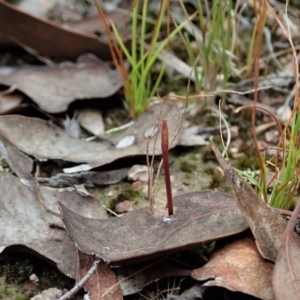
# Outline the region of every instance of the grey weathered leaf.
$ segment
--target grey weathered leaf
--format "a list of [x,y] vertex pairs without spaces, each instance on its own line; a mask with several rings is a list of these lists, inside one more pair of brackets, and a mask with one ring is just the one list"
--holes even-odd
[[243,231],[248,228],[245,220],[236,205],[232,195],[210,191],[204,191],[202,192],[194,192],[181,195],[174,198],[174,205],[178,207],[175,214],[166,218],[154,218],[147,209],[143,209],[130,212],[119,218],[111,218],[107,220],[93,219],[88,219],[68,209],[62,204],[60,204],[63,221],[67,231],[80,250],[86,253],[95,255],[108,262],[115,264],[133,262],[175,252],[208,242]]
[[76,64],[72,63],[62,64],[56,67],[41,66],[17,68],[0,67],[0,84],[11,86],[13,85],[30,97],[34,102],[38,104],[40,108],[47,112],[56,113],[65,111],[70,103],[77,99],[81,100],[95,98],[104,98],[112,95],[118,91],[122,85],[120,78],[116,72],[110,69],[102,62],[94,56],[90,54],[79,57]]
[[[49,227],[52,224],[59,224],[61,221],[58,217],[46,211],[44,207],[38,199],[38,196],[28,187],[22,184],[18,178],[10,174],[0,172],[0,184],[1,188],[0,209],[0,226],[3,230],[0,230],[0,252],[11,246],[22,245],[32,250],[56,264],[59,269],[65,274],[74,278],[76,273],[76,249],[64,230]],[[81,211],[86,217],[103,217],[105,212],[97,200],[91,197],[83,197],[75,192],[60,192],[56,189],[45,187],[40,189],[40,195],[42,200],[48,209],[56,213],[58,212],[56,202],[61,200],[66,205],[77,211]]]

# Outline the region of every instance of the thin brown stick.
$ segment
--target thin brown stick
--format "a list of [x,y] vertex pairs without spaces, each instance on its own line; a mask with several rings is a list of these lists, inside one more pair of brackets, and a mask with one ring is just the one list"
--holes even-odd
[[87,273],[72,289],[57,300],[65,300],[73,298],[83,287],[84,285],[91,277],[95,272],[100,262],[100,260],[96,260],[93,264],[89,271]]

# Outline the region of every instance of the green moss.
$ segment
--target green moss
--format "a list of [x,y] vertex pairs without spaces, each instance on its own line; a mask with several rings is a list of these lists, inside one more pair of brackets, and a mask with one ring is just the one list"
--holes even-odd
[[180,158],[179,169],[184,172],[190,173],[196,170],[197,169],[197,165],[194,163],[186,159],[181,159]]
[[211,167],[205,167],[203,170],[204,173],[208,175],[214,175],[215,173],[215,168]]
[[104,193],[99,196],[98,195],[98,199],[101,203],[102,204],[106,207],[110,209],[114,209],[117,203],[117,200],[115,198],[111,197]]
[[124,200],[132,200],[137,197],[140,197],[141,195],[141,193],[137,191],[135,191],[131,185],[126,186],[122,191],[121,190],[119,197],[118,195],[118,199],[121,194],[123,198],[124,196]]
[[191,179],[192,177],[193,176],[189,173],[186,173],[185,176],[186,179]]
[[236,168],[240,170],[251,169],[260,169],[260,167],[258,157],[255,153],[249,153],[251,154],[244,153],[246,154],[242,157],[236,160],[236,161],[234,164]]
[[17,295],[15,298],[15,300],[28,300],[29,298],[25,296]]
[[198,159],[197,155],[193,154],[191,154],[190,157],[190,159],[194,161],[198,161]]

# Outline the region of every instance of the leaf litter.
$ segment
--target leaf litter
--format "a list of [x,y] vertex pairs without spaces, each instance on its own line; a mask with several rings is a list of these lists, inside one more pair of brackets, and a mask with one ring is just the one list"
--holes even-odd
[[62,63],[56,66],[34,66],[18,68],[8,67],[0,67],[0,84],[15,87],[31,98],[40,108],[46,112],[53,113],[63,112],[67,109],[69,104],[75,100],[79,100],[95,98],[105,98],[114,94],[121,88],[122,84],[121,80],[118,74],[93,55],[86,54],[79,57],[76,63]]
[[214,251],[207,264],[200,268],[193,270],[191,276],[195,279],[204,282],[202,286],[220,286],[232,291],[236,291],[251,295],[260,299],[269,300],[274,299],[271,280],[274,266],[273,264],[263,259],[258,251],[254,241],[252,237],[239,237],[238,239],[234,239],[225,243],[220,247]]
[[[57,216],[46,211],[35,193],[28,187],[21,183],[19,179],[13,175],[1,172],[0,175],[1,197],[0,208],[1,212],[0,219],[0,225],[4,230],[0,230],[1,252],[9,247],[16,246],[25,246],[56,264],[60,271],[66,275],[75,278],[76,271],[76,267],[74,263],[76,260],[76,249],[64,230],[53,228],[51,226],[62,222]],[[75,192],[60,192],[56,189],[45,187],[40,187],[40,194],[41,199],[47,208],[57,214],[57,209],[56,202],[60,201],[71,207],[76,211],[80,211],[87,217],[105,216],[105,212],[97,200],[91,197],[83,197]]]
[[[73,60],[83,53],[91,53],[97,55],[100,59],[107,60],[111,58],[109,47],[106,43],[101,41],[95,34],[88,34],[70,29],[67,29],[54,22],[35,17],[17,8],[16,6],[1,0],[0,3],[0,32],[5,33],[5,36],[17,44],[33,53],[56,58]],[[14,23],[14,27],[10,25]]]
[[[94,135],[106,140],[103,142],[98,142],[88,143],[80,140],[67,138],[64,132],[60,129],[48,122],[42,121],[41,123],[33,121],[33,118],[20,117],[12,117],[12,119],[1,119],[2,125],[2,129],[0,133],[2,145],[1,150],[12,169],[23,182],[31,184],[31,191],[25,186],[20,184],[20,181],[15,177],[10,178],[11,175],[2,175],[6,179],[2,181],[9,185],[10,191],[6,187],[4,200],[14,198],[11,194],[16,190],[22,194],[21,198],[11,204],[4,203],[4,210],[5,214],[2,218],[6,217],[8,209],[23,221],[17,226],[22,226],[25,222],[24,211],[30,220],[35,217],[39,218],[39,209],[43,209],[42,205],[34,206],[33,213],[29,213],[29,208],[34,199],[38,201],[32,187],[33,181],[32,177],[33,161],[32,157],[42,160],[59,159],[76,163],[84,163],[87,165],[81,165],[83,169],[88,169],[103,165],[123,157],[127,157],[140,154],[145,155],[148,150],[145,146],[148,137],[150,137],[149,147],[151,151],[158,151],[154,154],[160,154],[160,148],[156,148],[155,143],[155,139],[160,141],[159,130],[159,124],[161,120],[162,111],[161,107],[155,110],[154,116],[152,122],[142,119],[129,129],[120,134],[111,136],[104,133],[103,123],[99,114],[94,117],[96,121],[91,128],[85,124],[80,124]],[[273,282],[275,293],[278,299],[285,298],[290,299],[293,291],[294,295],[298,295],[297,287],[296,285],[299,279],[297,277],[297,260],[295,260],[299,252],[298,237],[293,235],[291,227],[283,236],[282,223],[270,210],[264,208],[260,201],[255,198],[253,202],[258,205],[259,210],[258,218],[254,213],[253,207],[251,208],[243,202],[251,202],[253,194],[247,186],[245,189],[244,182],[233,172],[226,174],[235,195],[238,205],[235,205],[232,213],[237,214],[241,217],[244,215],[252,230],[258,247],[264,257],[271,261],[275,261],[279,250],[279,255],[276,261],[277,274],[274,275]],[[66,29],[59,25],[39,19],[19,10],[16,6],[0,1],[0,31],[6,33],[9,38],[17,43],[29,52],[38,54],[48,55],[52,58],[57,58],[75,59],[81,54],[87,52],[86,49],[90,52],[98,55],[103,59],[107,59],[110,55],[106,44],[101,42],[95,35],[76,32],[71,29]],[[126,215],[121,218],[114,218],[108,220],[105,212],[93,205],[86,207],[86,197],[78,196],[77,192],[67,192],[67,189],[53,189],[46,187],[42,187],[39,189],[45,204],[53,210],[58,212],[54,204],[57,200],[63,202],[67,197],[66,207],[72,211],[78,211],[87,218],[97,219],[102,223],[105,218],[108,223],[121,219],[126,220]],[[51,178],[40,178],[38,181],[55,186],[64,186],[69,187],[84,182],[86,186],[93,186],[99,184],[110,184],[118,181],[117,173],[110,173],[110,171],[101,173],[96,172],[86,172],[71,174],[59,174]],[[49,101],[51,94],[47,95],[47,99],[43,97],[43,93],[39,93],[36,88],[32,86],[28,88],[29,92],[23,91],[44,110],[50,112],[54,112],[65,111],[70,103],[77,99],[88,99],[90,94],[97,101],[102,101],[96,93],[92,95],[85,91],[82,98],[69,91],[70,98],[68,100],[57,97],[60,103],[53,105]],[[196,136],[188,135],[188,130],[182,129],[176,134],[170,137],[177,136],[172,146],[183,145],[208,144],[205,140],[206,136]],[[188,216],[192,218],[196,214],[201,220],[197,230],[203,231],[205,227],[223,226],[222,222],[223,218],[215,218],[214,222],[203,217],[197,208]],[[9,114],[10,110],[20,107],[20,98],[4,99],[2,111]],[[180,114],[175,109],[175,105],[166,107],[167,112],[170,109],[173,113],[167,114],[168,122],[174,121],[170,127],[180,124]],[[166,253],[170,253],[199,243],[191,238],[191,242],[182,241],[184,245],[173,245],[170,249],[166,248]],[[180,196],[185,199],[184,206],[181,201],[176,213],[181,214],[183,210],[191,210],[190,200],[191,194]],[[154,253],[146,253],[145,257],[141,254],[136,258],[141,259],[148,259],[155,255],[161,255],[157,249],[153,249]],[[35,123],[30,132],[27,136],[30,142],[26,143],[22,136],[27,130],[28,123]],[[44,67],[40,69],[52,69],[67,68],[71,67],[78,71],[77,67],[79,62],[72,65],[56,66],[54,68]],[[219,207],[223,210],[221,202],[216,201],[210,214],[215,217],[217,211]],[[59,265],[63,263],[50,255],[49,253],[43,254],[42,250],[38,249],[38,252]],[[24,131],[14,135],[15,131],[6,127],[13,127],[17,124],[22,124]],[[83,274],[94,258],[81,254],[88,260],[81,264],[87,268],[82,267]],[[268,213],[272,216],[270,226],[279,227],[278,232],[266,227],[269,221],[266,217]],[[291,284],[290,293],[286,291],[277,290],[287,283]],[[232,252],[238,252],[239,246],[243,244],[243,240],[237,240]],[[256,258],[259,259],[258,253],[252,240],[251,243],[251,254],[256,253]],[[30,139],[30,133],[32,137],[37,134],[39,140],[37,144],[29,145],[34,139]],[[218,257],[220,252],[215,252],[212,258],[206,266],[208,270],[211,262],[213,265],[214,257]],[[173,222],[172,218],[160,219],[165,226],[169,222]],[[114,276],[111,272],[113,279],[107,286],[111,286],[118,285]],[[71,243],[63,242],[69,244],[70,248],[61,249],[61,251],[75,250]],[[11,26],[12,20],[17,20],[16,25],[23,24],[22,29],[18,26]],[[96,288],[91,287],[88,289],[92,292],[99,287],[100,282],[96,281]],[[50,222],[44,215],[41,219],[47,226]],[[53,216],[53,224],[59,225],[59,218]],[[229,290],[234,285],[231,279],[227,282]],[[12,71],[23,73],[23,68],[16,68]],[[109,77],[111,71],[107,67],[104,73]],[[256,232],[253,228],[257,222],[260,232]],[[146,112],[150,118],[152,108],[150,106]],[[213,228],[208,228],[209,234],[215,235]],[[184,221],[182,227],[179,223],[180,230],[186,230]],[[27,245],[34,247],[37,239]],[[67,266],[59,268],[66,274]],[[129,258],[124,257],[126,262],[132,262],[129,254]],[[272,264],[261,259],[262,264]],[[137,213],[137,221],[142,218],[143,212],[140,217]],[[108,268],[106,270],[111,270],[104,263],[99,264]],[[206,242],[211,239],[206,237],[202,242]],[[168,270],[166,266],[161,265],[164,271]],[[96,293],[91,298],[96,298],[100,295]],[[13,82],[6,84],[14,88]],[[56,152],[56,141],[60,146]],[[18,241],[14,240],[11,245],[18,244]],[[144,282],[140,284],[140,288],[148,283]],[[48,134],[50,137],[50,141],[45,141]],[[75,167],[74,171],[80,170],[80,166]],[[37,72],[39,78],[45,75]],[[76,203],[71,200],[80,197]],[[26,228],[27,224],[23,228],[27,230],[25,236],[30,229]],[[243,218],[245,229],[248,226]],[[242,214],[237,207],[241,208],[243,206]],[[233,204],[231,197],[229,208]],[[111,296],[117,299],[123,296]],[[226,166],[222,160],[221,162],[222,167]],[[145,221],[149,216],[153,218],[152,216],[146,214]],[[7,226],[7,220],[12,221],[6,218],[5,229]],[[233,255],[232,260],[239,259]],[[119,89],[116,86],[113,94]],[[148,126],[140,130],[144,124]],[[249,210],[255,215],[249,215]],[[120,178],[124,178],[122,171]],[[61,258],[65,259],[65,252]],[[35,94],[30,93],[35,89]],[[56,228],[55,231],[63,232]],[[274,242],[269,241],[274,237]],[[57,139],[51,138],[57,135]],[[42,145],[42,151],[38,146]],[[43,210],[43,214],[49,215]],[[69,216],[75,216],[71,212]],[[270,251],[266,250],[270,245]],[[68,258],[66,261],[68,266],[69,261]],[[27,146],[22,148],[23,143]],[[294,246],[289,248],[290,243]],[[39,134],[40,127],[43,128]],[[133,213],[127,215],[135,216]],[[289,264],[291,258],[293,263]],[[218,270],[211,270],[209,271],[215,272]],[[153,278],[158,275],[154,273]],[[22,82],[21,75],[19,82]],[[81,217],[84,222],[87,220]],[[33,81],[37,81],[35,76]],[[19,138],[23,142],[18,142]],[[41,230],[45,229],[41,225]],[[19,235],[15,235],[17,240]],[[40,236],[43,241],[44,236]],[[263,237],[267,237],[264,242]],[[127,266],[124,271],[128,271]],[[205,272],[205,267],[201,270]],[[152,277],[148,273],[147,277]],[[132,287],[137,283],[132,283]],[[203,286],[199,286],[201,291]],[[257,288],[253,288],[255,293]],[[19,214],[21,210],[23,215]],[[44,100],[39,103],[40,99]],[[45,94],[49,94],[48,90]],[[289,293],[283,295],[284,292]],[[65,86],[69,87],[68,83]]]
[[245,217],[254,236],[258,248],[263,258],[267,259],[275,263],[285,229],[284,220],[277,211],[267,205],[255,192],[249,184],[248,184],[230,167],[212,141],[211,142],[211,147],[219,163],[225,174],[226,179],[231,188],[239,208]]
[[130,212],[119,218],[111,218],[107,220],[95,219],[88,219],[83,216],[76,213],[69,209],[65,205],[60,204],[62,218],[68,233],[75,243],[78,248],[85,253],[96,256],[113,265],[128,263],[145,260],[176,252],[244,231],[248,228],[244,218],[239,211],[234,201],[230,195],[211,191],[205,191],[201,192],[193,192],[174,197],[174,205],[178,207],[174,216],[163,218],[154,218],[148,209],[142,209]]

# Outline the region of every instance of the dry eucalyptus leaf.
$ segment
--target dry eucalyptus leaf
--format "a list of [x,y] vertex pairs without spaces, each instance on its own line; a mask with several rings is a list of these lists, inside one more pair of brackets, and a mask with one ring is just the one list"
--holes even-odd
[[27,154],[29,154],[41,160],[54,159],[60,159],[68,161],[79,162],[94,163],[101,152],[110,145],[106,142],[86,142],[73,138],[66,134],[63,130],[40,119],[35,118],[31,118],[15,115],[11,115],[7,116],[0,116],[0,140],[5,139],[19,150]]
[[262,257],[275,263],[281,243],[283,234],[285,227],[284,221],[277,211],[267,205],[255,192],[249,184],[248,184],[230,167],[212,141],[211,142],[211,146],[219,163],[225,174],[227,181],[231,188],[238,206],[245,217],[253,234]]
[[273,276],[273,286],[276,299],[283,299],[296,300],[300,299],[300,263],[299,259],[300,249],[300,239],[298,235],[294,232],[294,227],[298,216],[300,212],[300,202],[298,199],[298,203],[296,209],[295,209],[284,234],[283,239],[279,253],[275,265]]
[[68,233],[75,243],[78,248],[85,253],[94,255],[111,264],[132,263],[136,261],[147,260],[154,257],[173,253],[205,243],[243,231],[248,228],[245,220],[235,203],[233,197],[228,194],[209,191],[187,193],[173,198],[174,205],[178,207],[176,213],[170,217],[162,218],[154,218],[148,209],[141,209],[126,214],[119,218],[111,218],[107,220],[95,219],[88,219],[83,216],[73,212],[60,203],[62,218]]
[[[130,156],[151,154],[159,155],[162,153],[161,148],[161,135],[160,130],[154,130],[155,135],[149,135],[149,129],[151,129],[151,133],[154,127],[159,126],[162,119],[168,120],[169,137],[169,141],[171,141],[175,138],[171,146],[171,148],[175,147],[179,142],[181,134],[181,129],[178,129],[180,125],[181,116],[176,106],[169,102],[165,101],[161,103],[149,105],[144,114],[137,119],[132,126],[126,129],[122,132],[111,137],[110,141],[114,143],[115,147],[110,147],[103,151],[101,151],[101,155],[94,154],[95,162],[89,162],[90,169],[91,168],[99,167],[114,161],[118,159]],[[77,172],[82,168],[89,167],[85,165],[82,165],[77,167],[64,169],[64,172],[69,173]]]
[[[156,136],[150,137],[149,143],[143,133],[150,127],[158,123],[161,117],[168,120],[169,134],[169,140],[176,136],[175,140],[171,147],[175,147],[180,137],[180,129],[177,135],[178,126],[180,125],[180,116],[175,105],[165,102],[162,104],[151,106],[135,123],[133,127],[125,130],[125,134],[135,136],[134,144],[122,149],[118,149],[107,142],[86,142],[73,138],[68,135],[61,129],[42,120],[35,118],[30,118],[16,115],[4,116],[0,116],[0,140],[5,139],[20,151],[33,156],[40,160],[55,159],[59,159],[84,164],[63,170],[67,173],[72,173],[84,171],[107,164],[121,158],[130,156],[152,154],[161,155],[160,136],[158,131]],[[124,132],[115,136],[114,139],[117,143],[125,137]],[[146,149],[149,144],[149,151]]]
[[254,240],[251,238],[246,237],[246,238],[230,241],[217,250],[214,251],[207,264],[200,268],[193,270],[191,276],[198,281],[206,281],[202,286],[218,286],[223,287],[232,291],[241,292],[251,295],[264,300],[270,300],[274,299],[271,280],[274,266],[273,264],[263,259],[258,251]]
[[95,98],[105,98],[114,94],[121,88],[122,84],[119,75],[94,56],[90,54],[83,55],[78,58],[77,63],[62,64],[56,67],[40,66],[19,68],[5,67],[0,67],[0,83],[9,86],[15,85],[18,89],[26,94],[46,112],[55,113],[63,112],[67,109],[69,104],[75,100],[79,100]]
[[0,227],[6,230],[0,230],[1,252],[6,248],[10,246],[21,245],[28,247],[44,257],[55,263],[60,270],[65,274],[74,277],[75,271],[74,261],[76,261],[76,252],[75,248],[64,231],[57,229],[51,229],[49,225],[60,221],[58,218],[46,212],[38,202],[35,194],[26,186],[21,183],[17,177],[6,173],[0,173],[1,198],[0,207],[1,212],[0,217]]
[[[63,229],[50,228],[50,224],[58,224],[62,221],[57,217],[47,212],[37,199],[37,195],[30,189],[26,186],[22,184],[18,178],[10,174],[4,173],[0,173],[1,198],[0,201],[0,226],[4,229],[0,231],[0,246],[1,252],[6,248],[12,246],[22,245],[32,250],[56,264],[59,269],[66,275],[75,278],[76,270],[76,249]],[[99,217],[104,216],[104,211],[97,199],[90,197],[82,197],[75,192],[70,193],[66,192],[60,192],[56,189],[46,188],[41,188],[40,193],[45,205],[50,209],[57,212],[56,202],[61,201],[74,210],[82,212],[85,216]]]
[[66,29],[59,25],[53,22],[40,19],[35,17],[20,10],[15,6],[10,4],[2,0],[0,2],[0,32],[8,38],[17,43],[22,47],[31,49],[45,56],[67,59],[75,59],[80,55],[87,52],[92,53],[104,60],[109,60],[111,57],[109,47],[107,44],[102,42],[96,35],[80,33],[79,31],[74,31],[70,29]]
[[[94,300],[116,300],[123,299],[122,293],[120,287],[117,283],[117,278],[115,274],[108,265],[101,261],[95,272],[88,281],[84,285],[85,290],[89,292],[89,299]],[[95,260],[95,258],[80,251],[77,251],[78,261],[77,271],[76,282],[78,282],[85,276],[92,266]],[[99,210],[99,203],[92,214],[94,215],[89,215],[89,217],[99,218],[104,219],[108,219],[108,215],[107,215],[102,206],[101,207],[101,213]],[[80,209],[77,210],[80,211]]]

